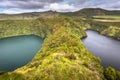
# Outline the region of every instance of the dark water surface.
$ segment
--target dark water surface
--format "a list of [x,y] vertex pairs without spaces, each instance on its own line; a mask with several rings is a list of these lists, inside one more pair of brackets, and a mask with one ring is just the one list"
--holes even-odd
[[118,70],[120,70],[120,41],[107,37],[102,35],[95,31],[89,30],[86,31],[86,32],[88,36],[87,38],[82,39],[83,43],[88,49],[88,50],[94,54],[95,56],[100,57],[101,61],[101,63],[104,67],[111,66]]
[[32,60],[32,59],[41,47],[43,41],[39,36],[33,35],[25,35],[23,36],[18,36],[5,38],[1,38],[0,41],[0,71],[11,71],[26,64],[30,61]]

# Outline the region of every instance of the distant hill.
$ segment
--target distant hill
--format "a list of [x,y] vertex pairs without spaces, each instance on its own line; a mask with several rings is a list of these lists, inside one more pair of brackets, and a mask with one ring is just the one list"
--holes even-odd
[[85,8],[78,11],[74,12],[72,12],[63,13],[64,15],[73,16],[86,16],[87,17],[99,15],[120,15],[120,10],[110,10],[112,11],[108,10],[107,10],[99,8]]
[[61,12],[52,11],[50,10],[51,11],[39,12],[31,12],[27,13],[15,14],[0,14],[0,19],[23,19],[32,18],[36,18],[40,16],[44,16],[59,15],[60,14],[70,16],[80,16],[89,17],[99,15],[120,15],[120,10],[112,10],[112,11],[99,8],[85,8],[78,11],[72,12],[59,13]]
[[25,19],[30,18],[28,19],[32,18],[36,18],[40,16],[47,16],[60,14],[58,12],[54,11],[49,10],[51,11],[39,12],[31,12],[27,13],[15,14],[0,14],[0,19]]

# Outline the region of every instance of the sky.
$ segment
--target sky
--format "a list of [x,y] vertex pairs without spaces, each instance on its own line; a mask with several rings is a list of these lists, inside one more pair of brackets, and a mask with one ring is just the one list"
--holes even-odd
[[29,12],[41,12],[51,10],[61,12],[72,12],[85,8],[101,8],[109,10],[120,10],[120,0],[0,0],[0,13],[15,14]]

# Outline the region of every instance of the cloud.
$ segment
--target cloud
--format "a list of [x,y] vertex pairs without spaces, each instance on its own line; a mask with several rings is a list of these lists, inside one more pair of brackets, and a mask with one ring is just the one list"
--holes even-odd
[[113,2],[109,4],[107,4],[109,5],[105,7],[118,10],[120,10],[120,1],[115,1],[117,2]]
[[41,12],[49,10],[47,9],[25,9],[13,8],[9,8],[11,9],[2,10],[3,13],[12,14],[16,14],[29,12]]
[[114,10],[112,9],[120,10],[120,1],[118,0],[1,0],[0,5],[0,13],[13,13],[11,14],[17,13],[28,12],[39,11],[54,10],[61,12],[75,11],[83,8],[98,8],[96,7],[107,9]]
[[8,0],[4,1],[5,0],[1,1],[0,6],[0,7],[11,8],[17,8],[30,9],[43,8],[45,4],[46,5],[52,3],[59,2],[63,0]]
[[46,5],[49,5],[53,3],[58,3],[64,1],[62,0],[2,0],[0,4],[0,9],[4,9],[4,10],[0,12],[2,13],[10,13],[10,14],[12,13],[17,14],[15,13],[29,12],[38,11],[42,11],[49,10],[44,8]]
[[75,11],[77,8],[75,6],[68,4],[63,4],[53,3],[47,6],[44,7],[51,10],[56,10],[60,12],[62,12]]

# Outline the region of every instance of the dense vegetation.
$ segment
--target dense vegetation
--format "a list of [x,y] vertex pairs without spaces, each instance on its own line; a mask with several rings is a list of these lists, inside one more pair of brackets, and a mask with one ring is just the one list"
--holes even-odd
[[[72,19],[77,22],[80,26],[82,26],[84,30],[89,29],[91,29],[97,31],[101,34],[111,37],[115,38],[116,39],[120,40],[120,34],[119,36],[120,32],[120,22],[111,22],[107,21],[109,22],[105,21],[107,22],[99,21],[94,21],[94,19],[90,18],[86,18],[88,19],[81,17],[72,16]],[[102,20],[104,19],[99,19]]]
[[[94,57],[91,53],[89,53],[80,40],[85,34],[85,33],[81,26],[79,26],[79,24],[71,19],[72,18],[61,16],[52,16],[42,18],[44,17],[39,18],[34,21],[33,22],[33,29],[35,28],[37,33],[37,31],[39,32],[38,35],[43,37],[44,38],[45,38],[42,48],[38,53],[33,59],[32,61],[23,67],[19,68],[12,72],[9,72],[5,73],[0,76],[0,79],[9,80],[97,80],[103,80],[104,78],[103,74],[103,70],[101,66],[100,67],[100,62],[98,58]],[[29,26],[24,26],[24,28],[27,28]],[[10,29],[8,28],[7,30],[11,30],[11,27]],[[16,30],[15,30],[15,32],[19,32]],[[28,34],[27,32],[23,34]],[[30,27],[28,31],[31,29]],[[7,32],[3,32],[1,33],[5,33]]]
[[29,34],[35,30],[31,29],[32,28],[31,25],[31,21],[33,20],[0,20],[0,37],[4,37],[13,36],[20,35]]
[[88,28],[95,30],[96,30],[102,34],[108,36],[115,38],[120,40],[120,34],[119,36],[120,32],[120,23],[118,22],[106,22],[94,21],[90,21],[88,22],[90,27]]
[[[83,9],[79,11],[68,13],[70,12],[66,13],[63,14],[71,17],[76,21],[81,24],[83,28],[84,26],[84,29],[91,29],[99,31],[101,34],[115,38],[120,40],[120,34],[119,36],[120,32],[120,11],[110,11],[98,8],[87,8]],[[82,19],[82,23],[81,21]]]
[[[78,11],[74,13],[59,13],[63,15],[59,15],[58,13],[49,11],[45,14],[46,13],[42,13],[42,15],[37,13],[37,15],[40,17],[38,18],[34,20],[34,18],[36,18],[36,13],[33,13],[26,17],[28,14],[24,14],[24,16],[18,15],[22,18],[15,20],[13,20],[17,18],[15,16],[14,19],[10,20],[6,20],[6,18],[4,20],[0,20],[0,36],[1,38],[5,37],[21,35],[35,34],[40,36],[40,37],[44,38],[44,42],[41,49],[35,56],[32,61],[31,61],[26,65],[11,72],[0,73],[0,80],[119,80],[120,78],[120,72],[116,71],[114,68],[110,67],[103,69],[101,65],[100,64],[100,59],[92,55],[85,47],[82,43],[80,39],[86,36],[85,29],[90,29],[98,31],[102,34],[109,36],[116,37],[114,38],[120,39],[120,24],[119,22],[113,23],[115,22],[107,22],[95,21],[90,17],[94,14],[86,15],[87,14],[85,9],[80,12]],[[98,9],[95,14],[97,15],[99,14],[102,15],[106,15],[102,13],[104,12],[107,14],[107,10],[106,13],[105,10]],[[88,9],[92,12],[94,10]],[[49,13],[53,14],[51,17]],[[118,13],[120,12],[115,12]]]
[[120,80],[120,72],[116,71],[115,69],[111,67],[107,67],[104,71],[104,74],[107,80]]

